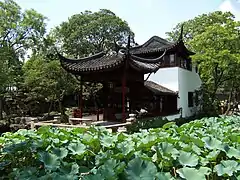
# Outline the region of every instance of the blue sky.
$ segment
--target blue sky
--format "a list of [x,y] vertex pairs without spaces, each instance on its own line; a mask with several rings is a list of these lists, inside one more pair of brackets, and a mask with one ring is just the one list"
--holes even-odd
[[193,18],[198,15],[209,12],[213,11],[218,10],[222,0],[15,0],[23,9],[28,9],[32,8],[36,10],[44,15],[49,18],[48,22],[48,30],[58,25],[62,22],[67,20],[71,15],[87,10],[96,11],[103,8],[108,9],[112,11],[118,16],[127,21],[129,25],[135,34],[135,39],[139,44],[143,43],[147,40],[153,35],[157,35],[164,38],[166,37],[165,32],[170,31],[177,23]]

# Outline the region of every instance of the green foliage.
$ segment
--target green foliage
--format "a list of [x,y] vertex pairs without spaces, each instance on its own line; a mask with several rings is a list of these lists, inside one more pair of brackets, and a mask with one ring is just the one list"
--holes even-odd
[[[56,55],[55,46],[60,41],[60,50],[64,52],[68,55],[81,56],[87,55],[104,49],[107,50],[114,48],[114,40],[124,44],[129,34],[133,34],[125,21],[122,20],[109,10],[101,10],[98,12],[93,13],[89,11],[72,16],[67,22],[63,22],[60,26],[56,28],[44,38],[39,45],[38,51],[33,53],[32,57],[23,65],[24,77],[24,87],[29,90],[29,95],[36,94],[43,96],[49,102],[57,101],[59,105],[59,111],[62,115],[62,118],[66,120],[65,111],[62,102],[64,96],[67,95],[77,93],[80,91],[80,86],[76,79],[71,75],[62,69]],[[97,92],[102,86],[95,83],[88,84],[84,82],[83,90],[84,98],[88,98]]]
[[34,92],[45,97],[48,102],[52,102],[54,101],[58,102],[59,106],[59,112],[61,112],[63,116],[65,116],[65,112],[62,102],[63,104],[63,99],[64,95],[67,95],[76,92],[78,87],[78,83],[76,79],[70,74],[63,70],[58,60],[49,60],[44,56],[36,55],[31,57],[31,59],[26,62],[23,67],[24,74],[24,78],[25,82],[24,83],[25,87],[27,87],[30,92]]
[[169,122],[167,119],[163,119],[160,117],[153,117],[149,118],[143,118],[139,119],[135,122],[131,124],[131,125],[127,127],[128,132],[140,132],[138,131],[142,129],[157,128],[162,127],[163,125]]
[[109,180],[116,179],[175,179],[200,180],[209,179],[213,180],[218,179],[236,179],[240,177],[240,137],[239,133],[240,123],[240,117],[234,117],[205,118],[187,123],[181,126],[177,126],[173,123],[169,123],[160,128],[145,130],[130,135],[123,133],[113,134],[103,128],[90,127],[89,129],[61,129],[46,127],[42,127],[37,130],[20,130],[15,133],[5,133],[0,139],[0,174],[6,178],[13,179],[87,179],[105,179]]
[[25,63],[23,68],[26,86],[39,93],[45,94],[45,98],[46,97],[53,100],[55,95],[58,99],[65,93],[73,92],[74,91],[76,87],[73,86],[73,83],[76,83],[76,80],[69,74],[61,68],[60,63],[58,60],[52,60],[50,61],[46,59],[42,56],[33,56],[32,58]]
[[180,30],[181,25],[184,24],[184,39],[186,44],[196,55],[192,56],[193,61],[198,67],[201,78],[204,84],[204,93],[207,93],[204,99],[204,103],[208,107],[205,109],[210,109],[209,112],[215,110],[216,112],[216,108],[209,106],[217,105],[216,98],[216,93],[221,89],[228,92],[234,91],[238,91],[239,89],[240,59],[239,52],[240,48],[239,37],[239,33],[240,22],[235,20],[235,17],[229,12],[225,12],[218,11],[207,14],[203,14],[196,17],[195,18],[179,24],[174,28],[172,32],[168,32],[167,34],[171,40],[176,40],[176,34],[178,34]]
[[147,161],[145,161],[139,158],[136,158],[132,160],[128,163],[128,165],[126,169],[126,175],[127,175],[126,179],[131,180],[133,179],[138,180],[150,180],[154,178],[154,175],[155,177],[157,173],[157,169],[153,162]]
[[127,39],[128,35],[134,35],[127,23],[118,17],[112,12],[109,10],[103,9],[97,12],[86,11],[79,14],[75,14],[68,19],[68,21],[64,22],[54,30],[54,33],[62,47],[65,52],[69,55],[76,57],[87,55],[98,52],[104,50],[109,50],[114,48],[114,41],[118,42],[121,45],[127,43]]
[[4,93],[14,88],[18,88],[22,81],[22,73],[21,69],[27,50],[37,50],[39,44],[43,39],[45,32],[45,17],[34,10],[26,10],[23,12],[18,4],[12,0],[5,0],[0,2],[0,65],[0,119],[2,119],[3,105],[3,97]]
[[188,180],[201,180],[206,179],[205,176],[208,175],[211,170],[210,168],[204,167],[200,167],[200,169],[190,168],[188,167],[184,167],[178,170],[177,171],[177,172],[181,178]]
[[179,126],[186,123],[197,119],[200,119],[207,116],[205,115],[199,115],[188,118],[183,118],[175,119],[175,121],[171,121],[167,120],[167,118],[158,117],[154,117],[142,118],[137,119],[137,121],[132,123],[131,125],[127,126],[127,131],[130,133],[134,133],[144,129],[157,128],[170,126],[173,124],[175,124]]
[[185,22],[184,22],[177,24],[177,26],[173,28],[173,31],[165,33],[168,35],[169,39],[170,40],[175,41],[178,39],[180,32],[182,24],[184,24],[183,34],[184,38],[184,39],[187,43],[193,39],[194,39],[195,36],[205,32],[205,28],[216,25],[223,24],[224,22],[231,21],[235,18],[234,15],[229,12],[216,11],[208,14],[203,14],[196,17]]
[[20,62],[20,58],[24,59],[24,55],[29,48],[33,50],[37,48],[38,43],[42,40],[42,38],[45,33],[45,17],[34,10],[25,10],[23,13],[17,3],[12,0],[6,0],[0,3],[0,17],[1,15],[0,24],[0,59],[1,63],[0,64],[0,90],[4,89],[8,86],[16,85],[21,78],[19,72],[21,68],[22,62]]

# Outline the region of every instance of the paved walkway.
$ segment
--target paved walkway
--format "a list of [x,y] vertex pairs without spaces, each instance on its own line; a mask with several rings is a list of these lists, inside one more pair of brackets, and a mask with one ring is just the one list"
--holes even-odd
[[[83,118],[90,119],[94,120],[92,121],[97,121],[97,115],[91,115],[87,116],[83,116]],[[102,121],[103,119],[103,114],[99,114],[99,121]]]

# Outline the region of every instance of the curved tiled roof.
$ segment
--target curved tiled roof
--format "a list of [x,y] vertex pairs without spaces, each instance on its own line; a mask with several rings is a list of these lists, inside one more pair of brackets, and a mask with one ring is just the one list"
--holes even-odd
[[160,47],[159,46],[155,47],[151,46],[153,47],[147,47],[149,46],[145,47],[139,47],[133,48],[129,51],[133,54],[144,54],[154,52],[161,52],[165,50],[167,50],[173,47],[171,46],[173,45],[164,45]]
[[156,52],[161,52],[166,50],[167,51],[176,48],[180,47],[181,48],[185,51],[185,53],[189,55],[193,55],[194,53],[190,51],[185,47],[184,43],[180,37],[179,40],[174,43],[168,42],[168,41],[157,36],[153,36],[155,37],[150,38],[147,42],[140,46],[137,46],[130,49],[130,52],[133,54],[139,55],[140,54],[144,54]]
[[[179,38],[177,42],[173,43],[169,42],[168,41],[157,36],[154,36],[142,45],[134,47],[130,47],[130,36],[129,39],[127,48],[119,50],[117,54],[113,55],[107,55],[102,52],[92,56],[76,60],[70,59],[64,57],[58,53],[59,58],[61,62],[62,67],[66,70],[71,72],[80,74],[83,73],[89,73],[97,71],[105,71],[113,69],[125,64],[126,61],[129,65],[133,68],[139,71],[146,73],[156,72],[160,67],[161,63],[166,52],[173,49],[178,48],[186,54],[189,55],[194,54],[188,50],[185,46],[182,40],[182,28],[181,33]],[[159,57],[154,59],[150,59],[144,58],[141,55],[148,53],[152,53],[153,52],[159,52],[163,54]]]
[[146,73],[156,72],[159,68],[161,64],[162,63],[145,63],[134,60],[131,60],[130,62],[130,66],[135,69],[138,70],[140,70]]
[[120,55],[107,55],[96,57],[89,57],[86,59],[75,59],[77,60],[69,59],[64,57],[58,53],[58,55],[60,59],[62,67],[66,70],[74,72],[91,72],[101,70],[105,70],[112,69],[112,68],[120,66],[124,61],[124,58]]
[[145,82],[144,83],[145,87],[149,89],[151,91],[157,94],[161,93],[165,93],[170,94],[177,95],[177,92],[171,90],[152,81],[147,81]]
[[142,45],[143,47],[150,46],[157,46],[155,45],[160,46],[173,44],[171,42],[167,41],[167,40],[162,38],[158,36],[154,36],[152,37]]
[[120,66],[124,64],[124,62],[128,62],[130,66],[138,71],[140,71],[146,73],[156,72],[160,67],[160,65],[166,52],[166,50],[160,57],[153,59],[147,59],[136,56],[131,57],[131,53],[127,59],[126,54],[119,53],[114,55],[104,55],[103,53],[99,53],[96,55],[85,58],[82,58],[77,60],[69,59],[64,57],[58,53],[59,59],[60,57],[61,64],[64,69],[73,73],[89,73],[97,71],[106,71]]

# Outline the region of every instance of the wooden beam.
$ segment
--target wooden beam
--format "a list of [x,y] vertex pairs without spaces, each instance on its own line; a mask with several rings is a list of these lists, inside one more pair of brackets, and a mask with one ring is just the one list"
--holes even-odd
[[79,103],[80,117],[81,119],[83,116],[83,83],[81,79],[80,84],[80,96]]
[[125,106],[126,94],[126,73],[124,70],[122,80],[122,121],[125,122],[126,120]]

